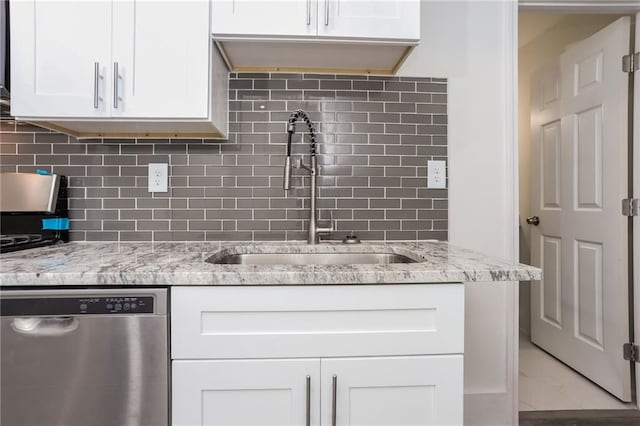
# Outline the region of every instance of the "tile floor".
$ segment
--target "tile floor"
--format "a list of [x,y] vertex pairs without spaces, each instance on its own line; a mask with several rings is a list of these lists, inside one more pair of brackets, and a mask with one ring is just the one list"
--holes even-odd
[[623,403],[596,385],[546,353],[531,343],[528,336],[520,335],[519,385],[519,411],[545,410],[628,409],[636,408],[632,403]]
[[640,412],[637,410],[617,410],[572,410],[550,411],[521,411],[519,417],[519,426],[640,426]]

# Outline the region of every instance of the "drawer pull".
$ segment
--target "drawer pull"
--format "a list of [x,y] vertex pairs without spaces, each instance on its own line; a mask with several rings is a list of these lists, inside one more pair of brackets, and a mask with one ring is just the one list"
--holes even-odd
[[311,426],[311,415],[310,411],[311,407],[311,376],[307,374],[306,379],[306,426]]
[[329,5],[329,0],[325,0],[325,26],[328,26],[329,24],[329,10],[330,12]]
[[336,423],[337,415],[337,375],[333,375],[332,378],[332,411],[331,415],[332,417],[331,424],[332,426],[336,426],[337,422]]

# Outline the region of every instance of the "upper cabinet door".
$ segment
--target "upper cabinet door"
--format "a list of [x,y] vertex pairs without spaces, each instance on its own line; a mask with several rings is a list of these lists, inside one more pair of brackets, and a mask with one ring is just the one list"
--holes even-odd
[[318,0],[319,17],[318,24],[318,36],[342,38],[391,39],[406,40],[418,40],[420,36],[420,0],[385,0],[373,1],[351,0]]
[[262,36],[317,36],[317,0],[278,0],[274,1],[254,0],[212,0],[212,33],[217,37],[228,35],[230,36],[241,35],[245,37],[253,35]]
[[110,113],[109,106],[106,102],[106,95],[110,90],[110,83],[107,78],[111,53],[111,1],[12,1],[11,6],[11,39],[12,115],[19,117],[37,117],[50,116],[53,110],[58,117],[103,117]]
[[140,118],[157,118],[204,117],[208,116],[209,92],[209,74],[211,41],[209,23],[209,2],[205,0],[157,2],[127,0],[113,2],[113,58],[109,65],[112,90],[108,97],[113,117]]

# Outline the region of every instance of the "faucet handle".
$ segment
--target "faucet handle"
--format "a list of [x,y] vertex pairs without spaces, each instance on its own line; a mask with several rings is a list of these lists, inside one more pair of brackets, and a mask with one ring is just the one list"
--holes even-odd
[[294,167],[297,169],[303,169],[309,172],[309,173],[313,173],[312,169],[304,164],[301,157],[297,157],[299,158],[296,158]]
[[336,230],[334,218],[333,220],[333,214],[332,210],[329,210],[329,226],[327,227],[318,227],[318,231],[321,233],[326,234],[334,232]]

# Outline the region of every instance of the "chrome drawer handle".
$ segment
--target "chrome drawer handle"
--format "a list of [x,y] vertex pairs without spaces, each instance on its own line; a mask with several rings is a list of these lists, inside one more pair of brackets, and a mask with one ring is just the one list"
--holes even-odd
[[329,24],[329,0],[325,0],[325,26],[328,26]]
[[310,411],[311,407],[311,376],[307,374],[306,379],[306,426],[311,426],[311,415]]
[[332,380],[332,403],[331,424],[332,426],[336,426],[337,422],[336,423],[337,417],[337,375],[333,375]]

